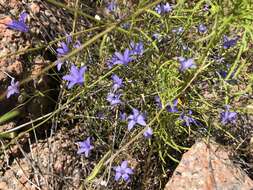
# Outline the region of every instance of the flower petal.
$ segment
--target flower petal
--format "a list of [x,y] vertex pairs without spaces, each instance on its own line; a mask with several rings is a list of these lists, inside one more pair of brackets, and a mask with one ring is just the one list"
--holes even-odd
[[123,169],[127,168],[128,162],[126,160],[121,163],[121,168]]
[[120,178],[121,177],[121,173],[117,172],[116,171],[115,178],[114,177],[115,181],[118,181]]
[[125,181],[129,181],[129,175],[127,174],[123,174],[122,177]]
[[128,123],[128,131],[129,131],[133,128],[136,123],[134,120],[130,120]]
[[140,114],[137,118],[137,123],[143,126],[146,126],[146,123],[144,117],[141,115]]

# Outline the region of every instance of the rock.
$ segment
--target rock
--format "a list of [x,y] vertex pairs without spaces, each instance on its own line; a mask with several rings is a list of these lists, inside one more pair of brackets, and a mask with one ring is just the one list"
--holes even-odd
[[[76,156],[76,152],[77,150],[76,146],[73,142],[72,136],[68,136],[65,130],[59,130],[55,135],[45,140],[38,141],[31,146],[29,152],[26,153],[26,156],[18,155],[12,156],[15,158],[15,162],[11,162],[11,157],[6,157],[2,159],[5,163],[0,166],[5,173],[0,177],[0,190],[2,190],[1,187],[4,187],[3,190],[8,189],[18,190],[37,189],[41,189],[45,190],[50,189],[66,189],[75,190],[79,188],[85,177],[81,163],[81,156]],[[77,135],[74,132],[74,128],[72,131],[73,135]],[[62,180],[63,175],[66,179]],[[4,156],[8,156],[5,153]]]
[[[2,115],[15,108],[19,107],[21,114],[13,120],[10,120],[17,122],[17,125],[21,124],[31,119],[35,119],[51,111],[54,107],[54,102],[52,96],[56,97],[57,91],[49,90],[57,88],[57,83],[55,79],[46,74],[37,77],[38,74],[42,73],[43,69],[48,66],[48,64],[53,62],[55,58],[53,54],[47,53],[48,57],[44,58],[45,51],[31,52],[29,53],[25,50],[39,46],[40,43],[46,39],[54,40],[54,38],[50,36],[45,36],[45,31],[56,29],[46,25],[42,27],[40,16],[45,18],[45,10],[47,10],[45,3],[39,1],[29,3],[25,3],[25,1],[13,0],[0,0],[0,3],[3,4],[7,11],[0,15],[0,108],[1,106],[0,115]],[[22,11],[26,11],[29,15],[25,22],[29,28],[29,32],[25,33],[7,28],[6,25],[13,19],[17,19]],[[21,82],[27,79],[33,79],[32,81],[21,84],[19,88],[20,92],[19,94],[15,94],[8,99],[6,97],[6,91],[13,77],[17,81]],[[15,14],[10,14],[11,10],[15,12]],[[32,30],[40,32],[38,33],[33,33]],[[57,8],[52,8],[51,13],[56,9]],[[28,100],[29,98],[29,103],[23,104]],[[58,34],[60,32],[56,31],[54,32]],[[24,53],[16,53],[18,52],[22,52]]]
[[4,30],[8,27],[5,25],[11,22],[11,18],[8,16],[5,17],[0,19],[0,33],[4,32],[2,31]]
[[32,2],[30,6],[31,12],[35,14],[38,14],[40,11],[40,6],[36,3]]
[[173,174],[173,175],[167,184],[164,190],[249,190],[253,189],[253,181],[248,177],[244,171],[233,164],[229,157],[229,152],[216,143],[211,143],[199,142],[192,146],[190,150],[183,155],[182,159]]

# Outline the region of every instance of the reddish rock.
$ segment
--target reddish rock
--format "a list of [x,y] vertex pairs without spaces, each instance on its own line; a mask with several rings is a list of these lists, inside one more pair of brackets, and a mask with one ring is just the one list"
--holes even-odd
[[253,187],[253,181],[239,168],[235,166],[229,158],[229,154],[227,150],[226,150],[218,144],[212,143],[207,144],[203,142],[199,142],[192,146],[190,150],[183,155],[182,159],[165,188],[165,190],[251,190]]
[[6,23],[7,25],[10,21],[11,23],[11,18],[7,16],[8,17],[1,18],[0,21],[0,34],[4,32],[3,31],[7,28]]
[[15,9],[19,8],[22,2],[23,1],[17,0],[0,0],[0,3],[4,5],[7,5],[12,8],[17,8]]
[[[4,187],[3,190],[7,189],[18,190],[35,190],[40,189],[44,190],[57,189],[63,189],[74,190],[79,189],[84,180],[83,167],[82,168],[80,157],[76,155],[76,147],[73,141],[73,136],[75,136],[75,130],[73,129],[70,136],[67,134],[65,129],[63,129],[58,131],[55,135],[45,140],[38,141],[31,145],[29,153],[28,151],[25,156],[20,155],[16,155],[4,154],[2,159],[4,163],[0,167],[5,171],[1,177],[0,175],[0,190],[2,190],[1,187]],[[9,162],[10,157],[15,157],[15,162]],[[66,177],[63,184],[62,176]],[[5,166],[9,163],[11,163],[11,165],[7,167]],[[90,163],[87,159],[86,164]],[[19,146],[19,148],[23,148],[23,146]]]
[[40,6],[36,3],[32,2],[34,3],[31,3],[30,8],[32,13],[36,14],[40,12]]

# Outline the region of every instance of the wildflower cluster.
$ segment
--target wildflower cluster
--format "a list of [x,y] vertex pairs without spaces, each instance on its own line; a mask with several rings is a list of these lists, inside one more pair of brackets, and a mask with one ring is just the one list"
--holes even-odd
[[[142,56],[144,52],[144,44],[141,42],[136,43],[132,41],[130,43],[130,48],[131,49],[127,48],[121,53],[117,51],[114,53],[108,65],[110,68],[116,65],[123,65],[127,66],[131,62],[135,61],[137,58]],[[106,99],[110,105],[111,108],[115,108],[123,104],[123,100],[121,100],[123,89],[124,91],[124,83],[125,83],[124,79],[119,76],[115,74],[112,74],[111,77],[112,84],[110,90],[107,95]],[[146,118],[142,112],[135,108],[132,108],[132,113],[128,115],[124,112],[120,112],[120,117],[121,121],[127,122],[127,128],[129,132],[138,125],[145,127],[147,127]],[[130,177],[133,173],[133,170],[127,166],[127,162],[125,159],[120,166],[114,167],[115,173],[116,171],[115,178],[116,182],[121,178],[128,183],[130,181]],[[148,127],[143,134],[146,139],[150,139],[153,134],[152,128]],[[86,153],[87,155],[90,149],[84,147],[90,147],[84,143],[83,147],[79,142],[80,146],[78,153]],[[88,145],[91,142],[89,141]],[[87,149],[87,151],[85,152],[84,151]],[[66,77],[63,78],[66,79]],[[85,142],[88,140],[84,141]]]
[[[219,24],[212,25],[212,19],[197,21],[204,15],[212,15],[211,5],[203,4],[196,20],[187,18],[188,12],[183,10],[183,14],[177,13],[177,6],[164,1],[146,11],[144,17],[131,21],[130,19],[120,25],[119,31],[124,31],[117,37],[117,32],[108,33],[98,48],[95,44],[88,57],[95,51],[95,63],[83,65],[74,64],[72,60],[62,61],[73,49],[80,48],[81,42],[72,38],[71,34],[66,34],[66,40],[59,42],[56,52],[57,56],[56,67],[58,72],[64,70],[64,74],[62,78],[66,83],[66,88],[71,92],[84,86],[86,77],[91,81],[100,78],[90,86],[96,90],[84,95],[72,98],[70,102],[79,98],[76,111],[84,115],[79,106],[86,104],[89,119],[96,114],[98,122],[91,123],[92,129],[94,123],[99,123],[99,131],[113,126],[115,131],[113,135],[113,146],[109,143],[112,149],[121,148],[121,143],[135,134],[139,129],[143,129],[138,136],[146,140],[142,142],[148,144],[158,141],[165,142],[157,145],[159,156],[163,159],[163,146],[176,147],[173,133],[194,129],[206,128],[209,123],[203,115],[209,115],[208,111],[215,100],[206,101],[201,97],[205,93],[207,98],[210,90],[208,84],[214,84],[215,88],[219,89],[222,82],[222,97],[226,93],[226,104],[232,104],[229,98],[230,81],[225,78],[229,75],[232,79],[236,74],[231,69],[239,70],[240,66],[226,60],[231,56],[236,57],[234,49],[239,45],[240,37],[235,35],[231,37],[226,30],[227,35],[216,33],[221,36],[213,38]],[[112,168],[115,182],[124,181],[128,183],[131,177],[136,171],[129,159],[120,159],[120,164]],[[219,116],[219,124],[225,128],[229,125],[235,125],[239,115],[238,111],[233,109],[231,105],[226,105],[220,112],[219,108],[209,111]],[[98,145],[94,135],[87,135],[85,140],[77,142],[78,147],[77,154],[87,158],[97,153]],[[27,13],[22,12],[17,20],[13,20],[7,25],[9,29],[27,33],[30,29],[26,24]],[[20,83],[10,76],[11,80],[7,90],[7,98],[19,93]],[[111,12],[119,11],[118,1],[114,0],[107,3],[106,11]],[[106,60],[107,68],[100,64],[101,60]],[[148,27],[143,24],[142,20],[147,21]],[[107,40],[108,35],[112,38],[117,40]],[[100,125],[101,120],[109,123]],[[117,134],[124,135],[124,138],[118,137]],[[109,48],[102,48],[105,43]],[[85,53],[79,57],[86,57]],[[198,98],[202,101],[197,102]],[[167,133],[171,130],[172,134]],[[118,143],[119,139],[123,141]]]

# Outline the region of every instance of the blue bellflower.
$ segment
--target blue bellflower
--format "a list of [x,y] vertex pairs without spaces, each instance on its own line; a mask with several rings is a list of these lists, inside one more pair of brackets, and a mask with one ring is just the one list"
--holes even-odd
[[[69,38],[67,38],[67,43],[63,42],[60,43],[60,47],[58,48],[57,48],[56,52],[57,50],[57,57],[61,57],[68,54],[70,50],[68,46],[69,46],[70,40],[69,42]],[[57,70],[60,71],[62,66],[64,62],[57,60]]]
[[[64,56],[68,54],[70,51],[70,46],[73,40],[72,39],[71,35],[67,34],[66,33],[67,38],[66,36],[66,42],[60,42],[60,46],[56,49],[57,53],[57,57],[59,58]],[[60,71],[62,66],[64,63],[64,62],[57,60],[56,62],[57,66],[57,70]],[[81,44],[79,40],[75,40],[77,41],[73,44],[73,48],[78,48],[82,45]]]
[[13,95],[16,94],[20,93],[19,92],[19,82],[17,81],[16,83],[15,80],[16,79],[12,78],[11,83],[8,87],[7,90],[7,96],[6,94],[7,98],[8,98]]
[[195,68],[196,68],[196,63],[195,65],[194,59],[190,58],[191,59],[185,59],[184,57],[180,57],[178,58],[180,63],[180,68],[178,69],[182,72],[183,72],[188,69]]
[[146,126],[145,118],[144,117],[137,109],[133,108],[132,110],[133,114],[129,116],[128,115],[127,121],[128,119],[128,131],[129,131],[137,124],[141,125],[142,126]]
[[172,11],[172,8],[169,3],[164,4],[162,3],[158,5],[157,5],[155,9],[155,11],[159,14],[163,14],[168,13]]
[[77,49],[81,47],[81,43],[78,39],[73,45],[73,47]]
[[237,118],[237,114],[238,113],[229,111],[230,107],[231,106],[226,105],[225,107],[225,111],[221,113],[221,122],[224,126],[225,125],[229,123],[235,123],[235,122]]
[[159,96],[157,96],[159,95],[155,96],[155,100],[156,106],[160,109],[162,109],[163,108],[161,100]]
[[112,1],[108,4],[107,8],[109,12],[113,12],[116,11],[117,7],[116,3],[113,1]]
[[182,27],[178,27],[180,28],[173,29],[172,32],[178,34],[178,35],[183,33],[184,32],[184,28]]
[[7,27],[11,29],[20,31],[21,32],[28,32],[29,30],[28,26],[25,23],[25,21],[28,15],[26,12],[22,12],[20,15],[18,20],[12,20],[9,24],[8,22]]
[[144,137],[148,139],[152,137],[153,133],[153,132],[152,128],[148,127],[146,131],[143,133]]
[[189,51],[189,47],[187,45],[183,44],[182,47],[183,50],[185,51]]
[[79,148],[78,152],[76,153],[79,154],[84,154],[86,158],[87,156],[88,158],[90,151],[95,147],[93,146],[92,146],[90,141],[90,137],[88,137],[85,141],[81,142],[78,142]]
[[210,8],[210,5],[209,4],[205,4],[203,8],[203,11],[208,12]]
[[[172,105],[168,104],[166,104],[166,110],[169,112],[174,113],[178,112],[177,106],[178,102],[178,99],[176,99],[174,100]],[[162,109],[163,107],[161,100],[159,96],[155,96],[155,101],[158,108]]]
[[112,105],[110,106],[114,106],[121,103],[121,102],[120,98],[121,94],[117,94],[110,92],[107,96],[107,101]]
[[162,39],[162,35],[158,33],[154,33],[153,35],[152,33],[152,37],[153,39],[158,41],[159,43]]
[[119,116],[121,121],[126,121],[127,119],[127,114],[124,112],[120,112]]
[[119,181],[120,178],[123,178],[124,181],[129,182],[130,180],[130,176],[128,176],[133,174],[133,170],[132,169],[128,167],[128,165],[127,161],[123,161],[120,166],[114,167],[115,173],[116,171],[115,177],[115,181]]
[[167,3],[163,5],[163,11],[164,13],[168,13],[172,11],[172,6],[168,3]]
[[168,112],[174,113],[178,112],[177,106],[178,102],[178,99],[176,99],[174,100],[172,105],[167,105],[166,108]]
[[124,53],[122,54],[118,52],[115,52],[114,57],[115,61],[114,59],[113,65],[121,64],[126,65],[130,62],[134,60],[133,59],[131,56],[130,51],[128,48],[124,51]]
[[68,44],[72,43],[73,39],[72,41],[72,36],[69,34],[65,34],[66,36],[66,40],[67,44]]
[[127,30],[130,28],[131,24],[128,22],[124,22],[126,23],[122,23],[121,26],[123,28]]
[[224,49],[228,49],[236,45],[239,38],[240,37],[233,38],[235,39],[230,39],[225,35],[223,38],[223,47]]
[[113,88],[112,86],[113,91],[115,91],[120,88],[122,87],[123,83],[123,79],[122,79],[116,75],[114,73],[112,76],[113,84]]
[[68,54],[70,50],[68,46],[70,44],[63,42],[62,43],[61,41],[60,46],[61,47],[57,48],[56,52],[57,50],[57,56],[61,57]]
[[163,5],[159,4],[155,7],[155,11],[159,14],[163,13],[162,12],[162,6]]
[[200,24],[198,27],[199,34],[200,33],[205,33],[207,31],[207,27],[203,24]]
[[69,81],[68,85],[68,89],[72,88],[75,84],[82,85],[84,82],[84,75],[87,68],[87,67],[84,66],[82,67],[78,70],[78,68],[74,65],[71,66],[70,74],[68,75],[63,76],[63,79]]
[[106,63],[109,69],[110,69],[114,66],[114,62],[118,60],[118,59],[115,55],[115,53],[110,59],[106,61]]
[[198,125],[196,120],[195,119],[191,117],[192,113],[191,109],[190,111],[189,109],[188,115],[185,115],[183,112],[180,116],[179,119],[183,121],[183,125],[189,127],[192,125]]
[[132,50],[131,49],[130,54],[135,55],[140,55],[141,56],[142,55],[144,51],[144,47],[143,42],[140,42],[136,43],[132,42],[131,41],[130,46]]
[[[227,77],[228,73],[229,69],[230,71],[231,65],[230,64],[226,64],[226,70],[220,70],[219,73],[221,76],[221,77],[225,79]],[[236,68],[231,74],[230,78],[233,78],[235,73],[236,73],[236,69],[237,70]],[[227,82],[229,82],[228,80]],[[230,81],[231,83],[231,80]]]

